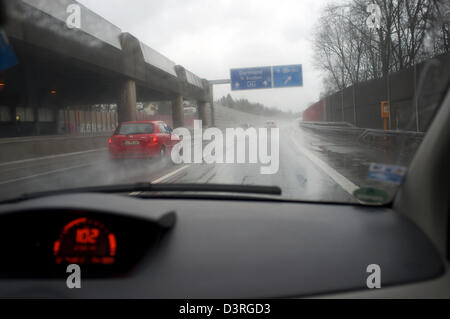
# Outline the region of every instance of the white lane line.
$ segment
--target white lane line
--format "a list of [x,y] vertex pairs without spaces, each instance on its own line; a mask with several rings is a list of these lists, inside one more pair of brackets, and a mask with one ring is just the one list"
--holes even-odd
[[81,165],[73,166],[44,172],[42,173],[31,175],[19,178],[9,180],[0,182],[0,185],[9,184],[7,183],[12,183],[25,180],[43,176],[52,174],[66,171],[70,170],[85,167],[93,165],[91,164],[83,164]]
[[129,193],[129,195],[134,196],[136,196],[142,193],[143,192],[138,191],[137,192],[133,192]]
[[[186,165],[182,167],[163,176],[155,180],[151,181],[152,184],[160,183],[162,181],[173,176],[179,172],[191,166],[192,165]],[[138,191],[140,192],[130,192],[129,195],[134,196],[136,196],[142,193],[142,192]]]
[[0,167],[5,166],[30,162],[41,160],[51,159],[64,157],[76,155],[84,154],[106,150],[108,148],[101,148],[97,149],[92,150],[75,152],[67,153],[52,155],[41,157],[27,159],[2,163],[0,163]]
[[157,179],[152,181],[151,183],[158,183],[173,176],[181,171],[186,169],[192,165],[186,165],[182,167],[163,176]]
[[[353,196],[353,192],[359,188],[359,187],[323,161],[303,146],[299,144],[295,138],[291,138],[297,146],[300,151],[310,160],[331,178],[347,192]],[[290,136],[293,137],[295,136]]]

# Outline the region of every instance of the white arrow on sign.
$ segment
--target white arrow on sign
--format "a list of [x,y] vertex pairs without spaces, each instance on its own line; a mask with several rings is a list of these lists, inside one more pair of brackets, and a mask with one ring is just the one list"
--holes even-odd
[[289,76],[288,77],[285,81],[284,83],[285,85],[291,80],[293,79],[291,78],[293,77]]

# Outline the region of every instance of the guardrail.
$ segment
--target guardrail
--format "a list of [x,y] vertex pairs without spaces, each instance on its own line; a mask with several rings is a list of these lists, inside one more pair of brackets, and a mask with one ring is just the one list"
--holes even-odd
[[318,126],[322,126],[341,127],[355,127],[354,125],[348,122],[322,122],[309,121],[305,122],[301,122],[305,124],[310,124]]
[[422,139],[424,137],[425,133],[421,132],[408,131],[394,130],[386,130],[368,129],[364,129],[364,132],[362,133],[360,137],[364,138],[368,136],[408,136],[411,138],[418,138]]
[[299,122],[299,126],[303,128],[314,130],[314,131],[326,134],[339,134],[343,136],[353,136],[356,142],[363,144],[370,144],[374,146],[389,147],[395,147],[406,144],[410,147],[417,147],[421,142],[425,134],[426,133],[421,132],[394,130],[369,129],[356,127],[349,125],[345,125],[342,121],[335,126],[333,126],[331,122]]
[[313,130],[319,130],[324,133],[332,134],[339,133],[343,135],[352,135],[356,137],[360,135],[364,132],[365,129],[352,126],[345,125],[344,123],[340,123],[340,125],[336,126],[332,126],[331,124],[327,124],[316,122],[300,122],[300,126],[304,128],[307,128]]
[[409,150],[409,148],[414,149],[418,147],[422,141],[425,133],[421,132],[405,131],[381,130],[371,129],[367,129],[358,137],[357,141],[360,143],[369,144],[386,148],[395,148],[400,146],[404,147],[406,145]]

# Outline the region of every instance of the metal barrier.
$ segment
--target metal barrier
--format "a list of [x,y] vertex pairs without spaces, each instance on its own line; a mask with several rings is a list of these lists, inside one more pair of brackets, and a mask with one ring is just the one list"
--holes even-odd
[[341,122],[337,126],[333,126],[330,122],[326,123],[322,122],[299,122],[300,127],[320,132],[324,134],[337,134],[355,137],[356,141],[363,144],[372,144],[373,146],[388,147],[395,147],[407,144],[412,147],[417,147],[421,142],[425,134],[426,133],[411,131],[389,130],[369,129],[353,127],[352,125],[347,126]]
[[302,122],[305,124],[310,124],[318,126],[324,126],[341,127],[355,127],[352,123],[346,122],[322,122],[324,121],[318,122],[311,121]]
[[363,139],[368,136],[408,136],[411,138],[417,138],[421,139],[424,137],[425,133],[421,132],[410,131],[394,130],[388,130],[368,129],[364,129],[364,130],[360,137],[361,138]]
[[406,145],[408,149],[415,149],[419,146],[423,139],[425,133],[421,132],[407,131],[380,130],[374,129],[367,129],[358,137],[357,141],[360,143],[369,144],[376,146],[387,148],[395,148],[400,146],[404,147]]
[[366,130],[362,128],[358,128],[351,125],[346,125],[350,123],[345,123],[345,125],[342,121],[339,126],[333,126],[330,124],[324,124],[322,121],[319,125],[319,122],[307,122],[309,123],[300,122],[300,127],[301,127],[313,130],[318,130],[324,133],[335,134],[335,133],[339,133],[345,135],[354,135],[355,137],[360,135]]

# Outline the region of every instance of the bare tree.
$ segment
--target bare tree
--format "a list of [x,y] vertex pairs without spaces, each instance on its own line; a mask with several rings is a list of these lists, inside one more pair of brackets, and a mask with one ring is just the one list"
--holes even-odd
[[338,91],[350,85],[371,79],[386,76],[390,73],[409,67],[438,54],[448,52],[450,39],[450,2],[446,0],[371,0],[381,9],[381,23],[379,29],[371,29],[365,24],[369,14],[367,10],[368,0],[350,0],[349,1],[328,5],[323,12],[316,29],[314,48],[316,56],[316,66],[326,73],[324,85],[328,92]]
[[429,50],[431,55],[433,56],[449,52],[450,48],[450,1],[442,0],[433,0],[433,6],[431,7],[430,22],[431,22],[428,27],[428,33],[425,40],[425,47]]
[[348,6],[342,5],[329,5],[325,10],[320,19],[319,27],[315,35],[315,40],[314,47],[316,55],[316,66],[325,71],[328,75],[326,84],[329,90],[333,91],[342,89],[350,85],[360,81],[360,72],[361,60],[363,49],[363,42],[356,29],[352,28],[347,20],[348,16]]

